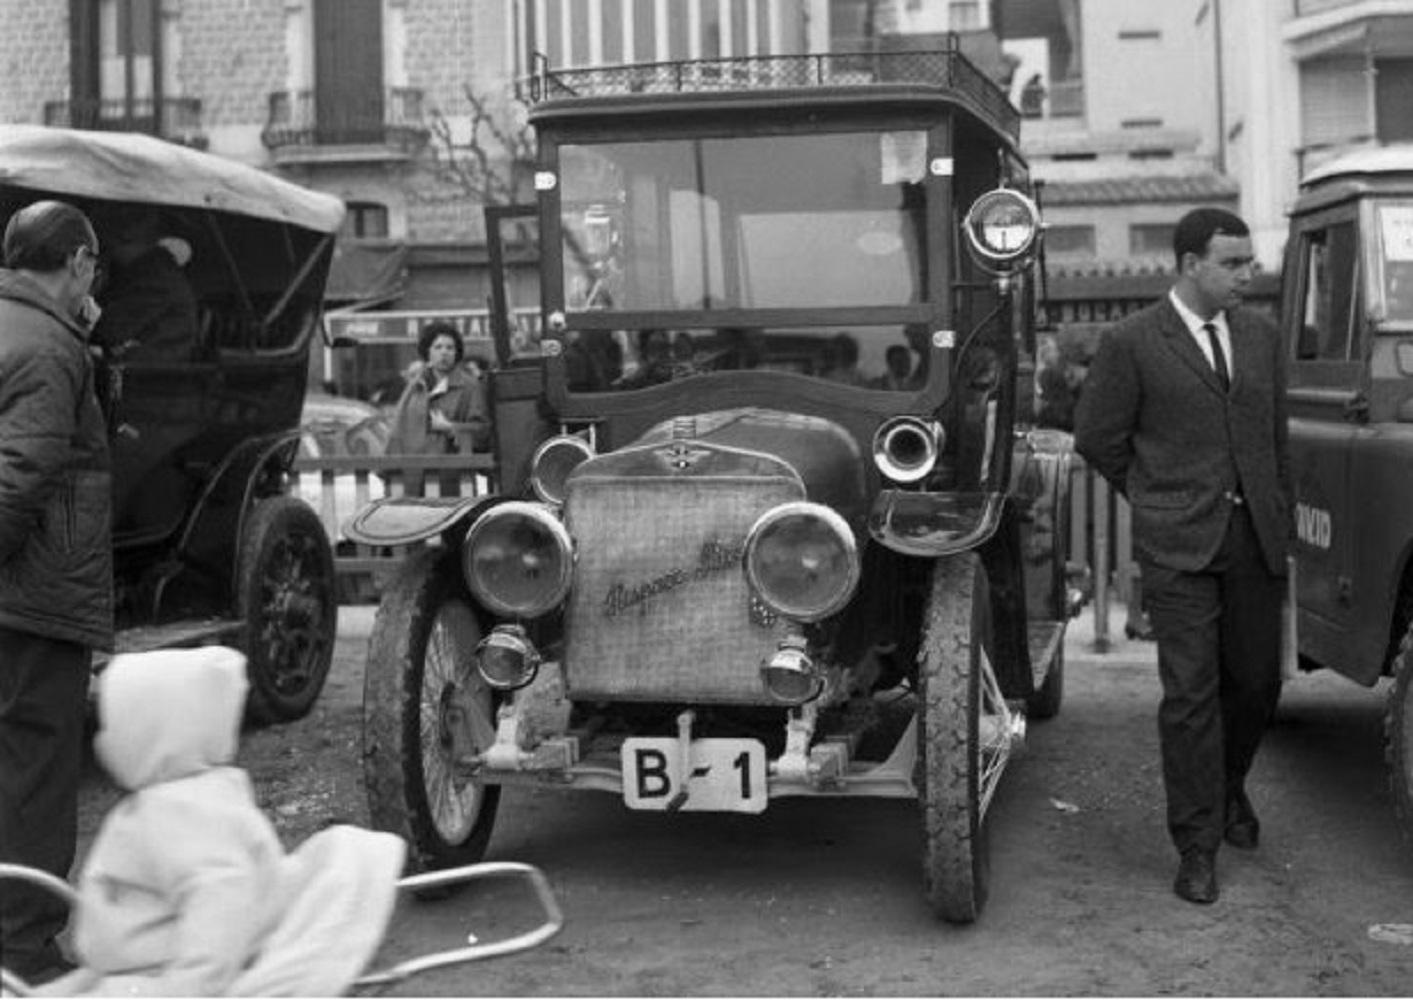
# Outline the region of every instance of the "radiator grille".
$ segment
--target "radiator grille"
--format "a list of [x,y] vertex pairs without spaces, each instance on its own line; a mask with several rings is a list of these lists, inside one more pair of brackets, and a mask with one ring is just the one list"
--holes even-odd
[[574,481],[564,515],[576,548],[576,563],[566,625],[565,672],[569,694],[575,699],[769,704],[759,678],[759,663],[774,650],[783,626],[751,607],[751,596],[739,563],[746,533],[759,515],[778,504],[803,498],[799,482],[786,477],[587,477]]

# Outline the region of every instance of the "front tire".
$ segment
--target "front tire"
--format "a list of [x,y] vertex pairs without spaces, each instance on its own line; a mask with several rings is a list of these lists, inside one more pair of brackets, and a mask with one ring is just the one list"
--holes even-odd
[[1392,665],[1393,683],[1389,693],[1385,718],[1386,756],[1395,814],[1406,837],[1413,839],[1413,624],[1411,624],[1402,639]]
[[402,836],[411,845],[410,862],[413,871],[463,866],[481,861],[488,845],[500,797],[500,788],[457,775],[454,759],[486,750],[494,740],[496,699],[474,668],[474,651],[483,631],[462,585],[455,559],[438,549],[425,549],[410,556],[384,594],[370,638],[365,677],[363,739],[365,781],[373,827]]
[[989,848],[984,820],[987,760],[983,752],[984,671],[989,670],[983,636],[989,623],[986,574],[975,554],[970,552],[936,561],[919,652],[919,736],[917,776],[923,824],[924,884],[927,899],[939,917],[953,923],[970,923],[980,915],[989,890]]
[[240,551],[237,590],[239,616],[246,621],[245,649],[249,679],[248,714],[256,724],[294,721],[308,714],[322,690],[331,665],[337,628],[336,578],[332,551],[320,518],[305,503],[292,497],[280,496],[259,500],[249,514]]

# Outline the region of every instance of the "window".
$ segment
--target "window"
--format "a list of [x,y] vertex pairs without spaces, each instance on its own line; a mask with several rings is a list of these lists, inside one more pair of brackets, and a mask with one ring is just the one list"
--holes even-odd
[[315,56],[314,105],[317,141],[322,144],[353,144],[383,142],[385,135],[382,17],[381,0],[314,0]]
[[341,235],[346,238],[386,238],[389,234],[388,208],[384,205],[368,202],[348,202],[346,217]]
[[1344,361],[1349,359],[1355,295],[1356,254],[1355,229],[1353,222],[1341,222],[1303,234],[1300,253],[1303,278],[1302,330],[1297,343],[1297,360]]
[[903,306],[921,302],[927,136],[921,131],[788,135],[564,146],[559,149],[565,304],[569,310],[668,310]]
[[952,0],[949,4],[949,17],[948,28],[952,31],[959,31],[976,30],[983,27],[981,5],[977,0]]
[[1376,299],[1371,310],[1386,322],[1398,324],[1405,328],[1413,324],[1413,201],[1396,201],[1378,205],[1376,216],[1377,222],[1378,251],[1374,258],[1376,270],[1374,287]]
[[158,133],[161,92],[161,39],[156,0],[70,0],[70,22],[72,27],[71,104],[70,123],[77,127],[117,129]]
[[1056,225],[1045,229],[1044,234],[1045,245],[1047,253],[1055,256],[1074,257],[1094,257],[1096,250],[1096,231],[1094,225]]
[[1413,92],[1413,58],[1376,60],[1376,127],[1379,141],[1385,144],[1413,140],[1413,102],[1409,102],[1408,95]]
[[1174,225],[1170,223],[1142,223],[1129,226],[1129,253],[1134,256],[1156,256],[1172,253]]

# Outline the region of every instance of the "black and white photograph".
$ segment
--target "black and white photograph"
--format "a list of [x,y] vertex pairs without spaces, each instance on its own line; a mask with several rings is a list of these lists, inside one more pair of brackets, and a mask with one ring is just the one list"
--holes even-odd
[[966,997],[1407,996],[1413,988],[1413,0],[0,0],[0,861],[0,996]]

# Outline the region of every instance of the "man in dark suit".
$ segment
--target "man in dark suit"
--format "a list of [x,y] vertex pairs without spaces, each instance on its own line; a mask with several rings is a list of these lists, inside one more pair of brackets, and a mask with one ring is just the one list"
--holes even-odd
[[1158,664],[1163,690],[1159,721],[1169,832],[1182,857],[1174,887],[1180,897],[1200,904],[1218,899],[1215,860],[1221,841],[1246,850],[1257,847],[1260,826],[1245,789],[1245,779],[1280,692],[1280,623],[1290,519],[1283,359],[1276,330],[1260,316],[1239,306],[1254,265],[1249,230],[1238,217],[1221,209],[1201,208],[1184,215],[1174,230],[1177,279],[1166,297],[1108,330],[1096,354],[1076,416],[1076,449],[1131,503],[1133,536],[1144,583],[1146,604],[1158,644]]

